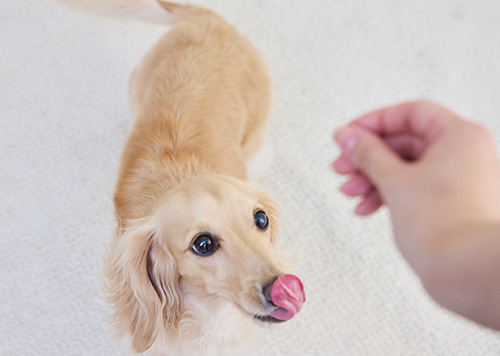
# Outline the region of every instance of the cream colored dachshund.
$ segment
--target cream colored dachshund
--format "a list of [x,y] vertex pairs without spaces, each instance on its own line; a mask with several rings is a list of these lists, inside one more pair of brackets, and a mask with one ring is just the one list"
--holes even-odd
[[278,235],[277,206],[266,194],[246,181],[246,163],[255,153],[263,141],[270,102],[270,82],[266,65],[256,48],[232,26],[212,11],[201,7],[154,0],[59,0],[71,6],[103,15],[141,19],[173,26],[147,54],[132,75],[130,83],[131,107],[136,120],[122,156],[119,177],[114,198],[118,227],[104,265],[105,290],[114,311],[113,320],[119,334],[128,334],[133,351],[169,356],[234,355],[242,343],[251,338],[260,324],[278,323],[291,319],[301,308],[305,300],[302,283],[282,262],[276,248]]

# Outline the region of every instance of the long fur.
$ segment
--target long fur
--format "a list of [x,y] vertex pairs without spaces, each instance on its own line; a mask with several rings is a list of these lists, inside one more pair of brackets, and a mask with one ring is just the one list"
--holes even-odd
[[[157,355],[233,355],[235,347],[254,334],[256,326],[254,316],[268,315],[271,307],[263,295],[262,287],[288,271],[275,248],[278,234],[277,206],[265,193],[246,182],[246,161],[252,157],[263,139],[270,102],[270,82],[266,66],[257,50],[227,22],[210,10],[195,6],[152,0],[59,0],[66,4],[93,13],[175,25],[146,55],[132,75],[130,83],[131,108],[136,120],[122,156],[120,171],[114,199],[118,226],[104,265],[105,289],[114,311],[113,319],[119,334],[129,334],[133,351],[140,352],[150,349]],[[206,232],[218,237],[221,247],[210,257],[196,256],[190,249],[193,238]],[[263,232],[255,227],[253,213],[259,210],[265,211],[269,218],[269,228]]]
[[129,223],[129,227],[123,230],[112,245],[104,271],[106,281],[105,290],[108,294],[108,301],[116,308],[113,317],[118,333],[123,334],[128,333],[131,337],[133,350],[147,350],[157,337],[159,331],[164,325],[176,327],[181,317],[182,309],[180,302],[181,297],[178,282],[175,260],[158,240],[157,223],[151,219],[139,219]]

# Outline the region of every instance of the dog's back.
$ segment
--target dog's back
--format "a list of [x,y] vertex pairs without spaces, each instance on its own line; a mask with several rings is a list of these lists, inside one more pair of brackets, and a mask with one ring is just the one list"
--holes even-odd
[[[148,214],[154,204],[159,191],[171,188],[194,170],[229,175],[239,178],[246,178],[246,161],[253,156],[263,139],[270,102],[270,83],[267,68],[259,53],[249,41],[238,33],[236,29],[211,10],[192,5],[184,5],[154,0],[58,0],[68,5],[90,12],[115,17],[127,18],[174,25],[146,55],[132,75],[130,83],[130,104],[136,123],[123,154],[120,175],[115,196],[115,204],[119,222]],[[181,164],[168,160],[172,155],[183,156]],[[190,156],[204,156],[203,164]]]

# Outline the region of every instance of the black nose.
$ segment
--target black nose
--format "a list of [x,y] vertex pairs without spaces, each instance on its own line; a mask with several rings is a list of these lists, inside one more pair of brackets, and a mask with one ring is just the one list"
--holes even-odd
[[275,281],[274,279],[274,281],[264,286],[262,290],[263,295],[267,302],[274,306],[275,305],[272,300],[271,293],[273,285]]

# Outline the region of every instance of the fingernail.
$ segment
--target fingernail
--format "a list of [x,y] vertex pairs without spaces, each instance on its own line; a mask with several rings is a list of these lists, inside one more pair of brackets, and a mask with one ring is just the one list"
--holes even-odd
[[353,129],[348,127],[343,127],[336,130],[334,136],[335,140],[343,150],[347,152],[351,151],[354,146],[356,145],[357,139],[356,135]]

